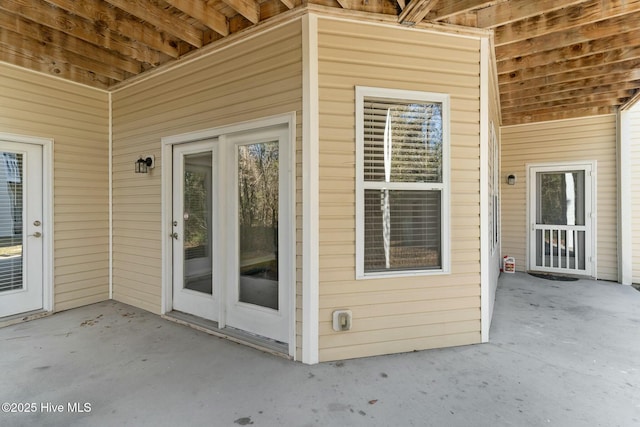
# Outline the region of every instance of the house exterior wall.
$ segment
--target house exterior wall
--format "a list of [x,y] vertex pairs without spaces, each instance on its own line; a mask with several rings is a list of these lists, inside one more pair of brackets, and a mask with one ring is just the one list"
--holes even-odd
[[[490,323],[493,313],[495,299],[502,260],[501,250],[500,211],[500,184],[501,180],[500,167],[500,127],[501,119],[498,83],[495,62],[491,55],[489,62],[489,72],[486,77],[488,86],[488,94],[487,101],[490,127],[489,131],[488,164],[488,195],[489,199],[488,210],[486,219],[489,223],[488,230],[489,237],[488,246],[482,249],[487,250],[489,258],[488,267],[488,311],[487,315]],[[493,149],[497,150],[497,156],[494,155]]]
[[631,128],[631,183],[632,201],[631,205],[632,211],[631,223],[632,243],[632,282],[640,285],[640,184],[640,153],[640,104],[639,104],[629,111]]
[[[502,127],[502,247],[503,255],[515,256],[518,271],[526,271],[527,211],[527,175],[526,164],[552,162],[587,160],[597,160],[597,275],[599,279],[617,280],[617,198],[615,189],[617,185],[616,154],[616,115],[604,115],[585,118]],[[516,185],[506,185],[506,177],[509,173],[517,176]]]
[[[479,179],[480,39],[454,36],[425,31],[333,19],[320,18],[318,22],[319,140],[319,359],[325,361],[480,342],[480,210]],[[355,229],[355,86],[363,86],[446,93],[451,95],[451,186],[450,191],[451,273],[427,276],[356,280]],[[345,332],[333,332],[331,319],[333,310],[347,308],[353,311],[353,329]]]
[[0,63],[0,132],[54,139],[54,197],[53,201],[54,229],[54,311],[60,311],[109,299],[109,192],[108,159],[109,155],[108,110],[108,94],[102,91],[74,84]]
[[[230,46],[113,93],[113,293],[114,299],[157,313],[161,312],[161,277],[162,265],[161,242],[166,236],[161,235],[161,137],[212,128],[284,113],[295,112],[298,120],[296,132],[297,192],[297,227],[298,243],[301,239],[301,168],[302,48],[300,19],[285,25],[254,34]],[[154,154],[157,166],[151,173],[144,175],[134,173],[134,161],[143,154]],[[301,265],[301,255],[298,250],[298,271]],[[302,286],[298,282],[298,295]],[[298,311],[298,323],[302,319]]]

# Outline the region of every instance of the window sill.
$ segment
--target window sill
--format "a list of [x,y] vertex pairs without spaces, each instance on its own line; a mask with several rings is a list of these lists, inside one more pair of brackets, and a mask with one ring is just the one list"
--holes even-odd
[[450,271],[446,269],[439,269],[437,270],[422,270],[400,271],[387,272],[365,273],[360,273],[356,274],[356,280],[382,279],[391,278],[415,277],[418,276],[437,276],[446,275],[450,274]]

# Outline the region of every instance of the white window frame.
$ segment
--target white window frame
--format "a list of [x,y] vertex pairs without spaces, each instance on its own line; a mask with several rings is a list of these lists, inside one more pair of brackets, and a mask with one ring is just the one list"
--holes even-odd
[[490,144],[492,152],[490,154],[492,157],[492,176],[488,178],[492,179],[492,190],[490,196],[491,197],[492,209],[490,213],[492,222],[490,244],[491,254],[494,255],[499,245],[500,237],[500,214],[499,210],[500,202],[499,186],[500,186],[499,178],[500,174],[499,151],[499,140],[497,136],[493,120],[490,123]]
[[[450,104],[450,98],[449,94],[356,86],[355,91],[356,134],[356,279],[368,279],[398,277],[449,274],[450,270]],[[364,98],[382,98],[394,100],[401,102],[434,103],[442,103],[443,142],[442,153],[442,183],[389,183],[365,182],[364,177]],[[381,189],[383,188],[402,190],[439,190],[441,194],[441,249],[442,265],[440,269],[411,270],[397,270],[386,272],[376,272],[364,273],[364,195],[365,189]]]

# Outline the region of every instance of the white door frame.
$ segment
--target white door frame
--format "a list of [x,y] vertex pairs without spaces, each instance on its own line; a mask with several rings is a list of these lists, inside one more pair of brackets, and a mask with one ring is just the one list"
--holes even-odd
[[45,138],[14,134],[0,132],[0,140],[8,142],[38,145],[42,147],[42,233],[43,255],[42,260],[43,300],[43,311],[52,312],[54,308],[53,257],[54,228],[53,218],[53,154],[54,140],[49,138]]
[[[162,154],[161,200],[162,212],[161,236],[162,248],[162,281],[161,314],[165,314],[171,311],[173,306],[172,289],[173,268],[172,263],[172,191],[173,179],[172,175],[173,151],[173,145],[217,138],[229,134],[254,130],[279,125],[287,125],[289,134],[289,164],[280,167],[287,167],[289,179],[289,197],[290,203],[288,208],[290,217],[295,219],[296,163],[295,149],[296,145],[296,116],[295,112],[285,114],[192,132],[169,136],[161,138]],[[288,344],[289,356],[295,359],[296,351],[296,273],[295,269],[296,249],[296,221],[294,220],[288,225],[290,234],[293,238],[289,249],[293,261],[292,266],[288,271],[281,272],[282,277],[288,275],[287,279],[291,283],[289,299],[290,303],[289,312],[289,337]],[[218,324],[224,327],[224,317]]]
[[[527,175],[526,198],[527,202],[526,213],[527,221],[526,225],[527,229],[526,234],[526,264],[527,270],[535,269],[535,265],[531,265],[532,253],[532,229],[535,219],[532,214],[534,208],[536,203],[536,193],[535,195],[536,180],[535,173],[542,171],[557,171],[581,169],[589,168],[592,173],[585,173],[585,182],[589,180],[591,189],[590,194],[584,196],[590,198],[590,204],[585,206],[588,210],[585,214],[585,224],[590,231],[592,238],[585,242],[585,246],[590,246],[590,258],[591,269],[586,271],[584,274],[590,277],[597,278],[597,161],[585,161],[552,162],[544,163],[526,164]],[[582,274],[578,272],[572,273],[573,274]]]

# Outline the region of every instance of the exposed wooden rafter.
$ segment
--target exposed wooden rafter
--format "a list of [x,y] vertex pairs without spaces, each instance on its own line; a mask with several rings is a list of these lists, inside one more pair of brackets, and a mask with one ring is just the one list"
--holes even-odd
[[152,27],[143,24],[128,16],[124,16],[115,9],[103,3],[83,0],[45,0],[49,3],[74,15],[88,20],[94,23],[95,27],[118,33],[132,40],[135,40],[167,55],[173,58],[178,58],[179,54],[176,41],[163,36]]
[[399,17],[399,22],[406,24],[414,24],[423,20],[424,18],[431,10],[439,0],[411,0],[402,11]]
[[252,0],[223,0],[224,2],[253,24],[257,24],[260,19],[260,6],[256,1]]
[[3,0],[0,4],[0,9],[7,11],[39,24],[43,25],[98,46],[108,47],[108,49],[126,57],[151,64],[160,64],[160,55],[158,51],[153,50],[149,47],[138,42],[130,40],[108,29],[98,28],[88,21],[55,7],[41,0]]
[[360,16],[360,12],[385,15],[409,26],[425,22],[493,29],[496,64],[504,124],[510,124],[611,112],[640,92],[640,0],[295,0],[0,0],[0,60],[95,87],[108,88],[230,35],[239,32],[289,10],[311,4],[345,9],[341,14]]
[[227,36],[229,33],[229,23],[225,15],[224,15],[204,1],[182,0],[164,0],[169,4],[198,20],[211,29],[223,36]]
[[482,28],[493,28],[499,26],[508,24],[547,13],[562,9],[585,2],[585,0],[513,0],[506,2],[498,3],[492,6],[482,9],[478,11],[478,26]]
[[34,40],[38,43],[44,46],[51,46],[54,48],[61,48],[79,55],[88,57],[102,63],[108,64],[116,68],[135,75],[143,71],[142,64],[135,60],[118,55],[108,50],[99,48],[92,44],[78,38],[72,37],[67,34],[33,22],[18,16],[10,14],[5,11],[0,10],[0,27],[21,34]]
[[437,21],[441,21],[461,14],[465,14],[469,12],[483,8],[495,2],[496,1],[478,0],[453,0],[451,1],[441,1],[436,4],[431,13],[427,15],[427,20]]
[[200,48],[203,44],[203,32],[185,21],[180,19],[163,9],[157,7],[155,3],[150,0],[106,0],[107,2],[132,15],[140,17],[150,24],[156,27],[165,33],[170,34],[183,40],[191,45]]

